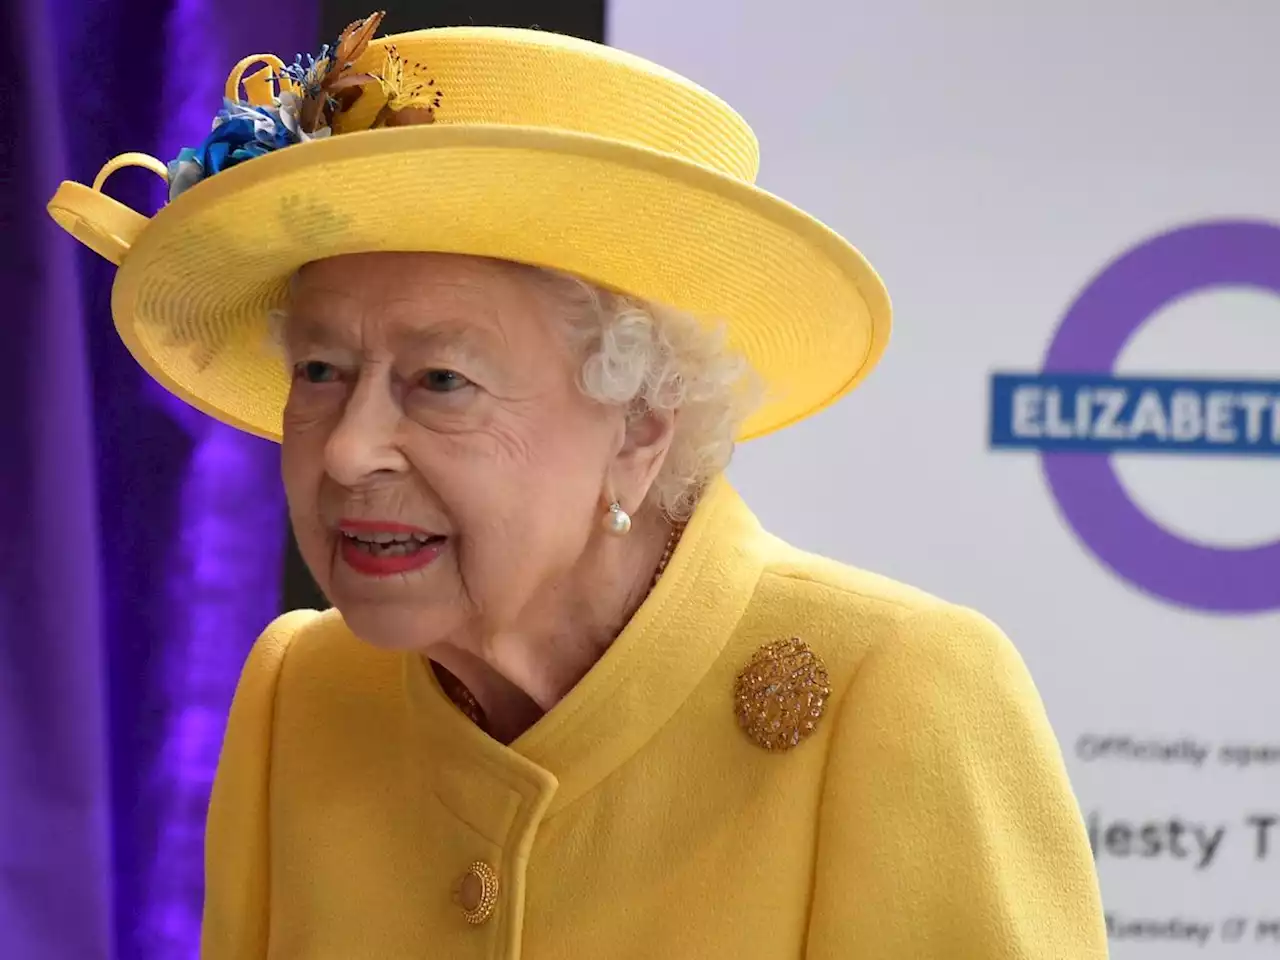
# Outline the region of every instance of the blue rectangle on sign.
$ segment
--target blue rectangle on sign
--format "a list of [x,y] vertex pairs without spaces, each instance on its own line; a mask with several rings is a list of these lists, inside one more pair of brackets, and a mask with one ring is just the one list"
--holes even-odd
[[990,444],[993,448],[1109,453],[1131,451],[1221,455],[1280,456],[1280,381],[1259,381],[1122,377],[1099,374],[1027,374],[997,373],[991,377]]

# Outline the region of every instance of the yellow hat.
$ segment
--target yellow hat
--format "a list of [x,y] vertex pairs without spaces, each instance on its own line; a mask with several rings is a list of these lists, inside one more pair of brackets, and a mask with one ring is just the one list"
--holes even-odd
[[[889,338],[890,306],[882,281],[855,248],[820,222],[756,186],[758,143],[745,121],[723,102],[691,82],[652,63],[604,46],[544,32],[490,28],[437,28],[370,41],[381,16],[376,15],[346,30],[335,47],[288,65],[268,55],[246,58],[231,72],[225,107],[208,141],[167,166],[146,155],[126,154],[105,165],[92,187],[63,182],[48,208],[68,232],[119,265],[111,302],[122,341],[147,371],[178,397],[227,424],[278,440],[289,377],[266,337],[267,313],[284,302],[288,277],[307,262],[360,251],[428,251],[475,255],[555,268],[602,286],[720,323],[766,384],[766,401],[743,427],[742,440],[765,434],[814,413],[852,390],[875,366]],[[124,165],[144,165],[169,178],[171,201],[150,220],[101,193],[106,177]]]

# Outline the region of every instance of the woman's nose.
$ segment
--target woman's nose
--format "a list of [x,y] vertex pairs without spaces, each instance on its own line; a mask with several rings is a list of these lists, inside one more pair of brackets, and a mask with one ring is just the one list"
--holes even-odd
[[325,446],[325,469],[333,479],[344,486],[353,487],[380,473],[404,472],[409,464],[397,444],[397,434],[403,414],[388,374],[372,372],[362,374],[346,403],[341,416]]

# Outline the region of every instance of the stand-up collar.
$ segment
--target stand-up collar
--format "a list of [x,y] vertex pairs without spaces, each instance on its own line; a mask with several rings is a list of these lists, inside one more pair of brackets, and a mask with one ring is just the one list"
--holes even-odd
[[457,710],[438,685],[427,663],[418,655],[406,654],[405,679],[411,703],[422,719],[434,755],[426,762],[440,766],[447,804],[480,830],[491,817],[477,807],[479,781],[492,779],[531,800],[538,795],[550,816],[582,796],[639,750],[677,711],[719,656],[747,607],[762,566],[755,546],[760,535],[758,523],[729,484],[721,478],[708,489],[690,521],[659,583],[606,653],[560,702],[508,748],[487,736]]

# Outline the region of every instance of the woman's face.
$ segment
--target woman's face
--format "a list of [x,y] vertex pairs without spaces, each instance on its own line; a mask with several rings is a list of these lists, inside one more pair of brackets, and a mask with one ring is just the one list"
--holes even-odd
[[319,585],[358,635],[379,647],[424,649],[440,642],[494,635],[518,621],[580,563],[589,540],[598,534],[611,465],[625,438],[623,412],[589,401],[576,386],[578,364],[550,291],[526,271],[486,260],[443,255],[378,253],[334,258],[306,266],[297,277],[284,335],[294,379],[284,415],[283,472],[293,527],[303,557]]

